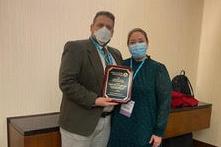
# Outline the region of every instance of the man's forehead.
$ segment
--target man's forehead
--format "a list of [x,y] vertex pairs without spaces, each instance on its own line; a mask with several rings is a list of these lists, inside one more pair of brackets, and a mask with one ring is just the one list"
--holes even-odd
[[97,16],[94,23],[99,22],[108,22],[113,24],[113,20],[107,16],[103,15],[99,15],[101,16]]

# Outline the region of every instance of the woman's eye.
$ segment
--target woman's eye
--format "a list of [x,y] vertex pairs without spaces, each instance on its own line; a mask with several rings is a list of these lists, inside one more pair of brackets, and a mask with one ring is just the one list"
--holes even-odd
[[137,42],[131,42],[128,44],[132,45],[136,43]]
[[139,43],[143,43],[145,41],[141,40],[140,39]]

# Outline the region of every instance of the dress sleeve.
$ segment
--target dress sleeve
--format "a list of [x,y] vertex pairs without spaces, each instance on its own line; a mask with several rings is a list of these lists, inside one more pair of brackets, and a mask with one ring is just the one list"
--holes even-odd
[[171,97],[172,87],[170,78],[166,67],[162,64],[161,63],[157,71],[156,78],[156,90],[157,106],[157,116],[156,125],[155,125],[153,134],[159,136],[163,136],[167,123],[168,118],[170,111],[170,107]]

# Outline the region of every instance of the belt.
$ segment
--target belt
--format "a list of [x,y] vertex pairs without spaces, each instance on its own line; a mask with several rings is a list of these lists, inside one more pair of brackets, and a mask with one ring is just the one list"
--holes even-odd
[[107,116],[112,114],[114,112],[112,111],[110,112],[103,112],[101,113],[101,117],[105,118]]

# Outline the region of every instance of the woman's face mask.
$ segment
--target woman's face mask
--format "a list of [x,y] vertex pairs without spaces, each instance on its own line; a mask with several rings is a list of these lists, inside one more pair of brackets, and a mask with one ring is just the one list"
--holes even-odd
[[146,56],[146,52],[148,47],[146,43],[147,42],[143,42],[141,43],[137,42],[137,43],[129,45],[129,50],[131,54],[134,59],[138,59],[142,58]]
[[109,31],[105,26],[101,28],[94,32],[94,35],[96,39],[100,45],[103,45],[110,41],[110,40],[112,36],[110,29]]

